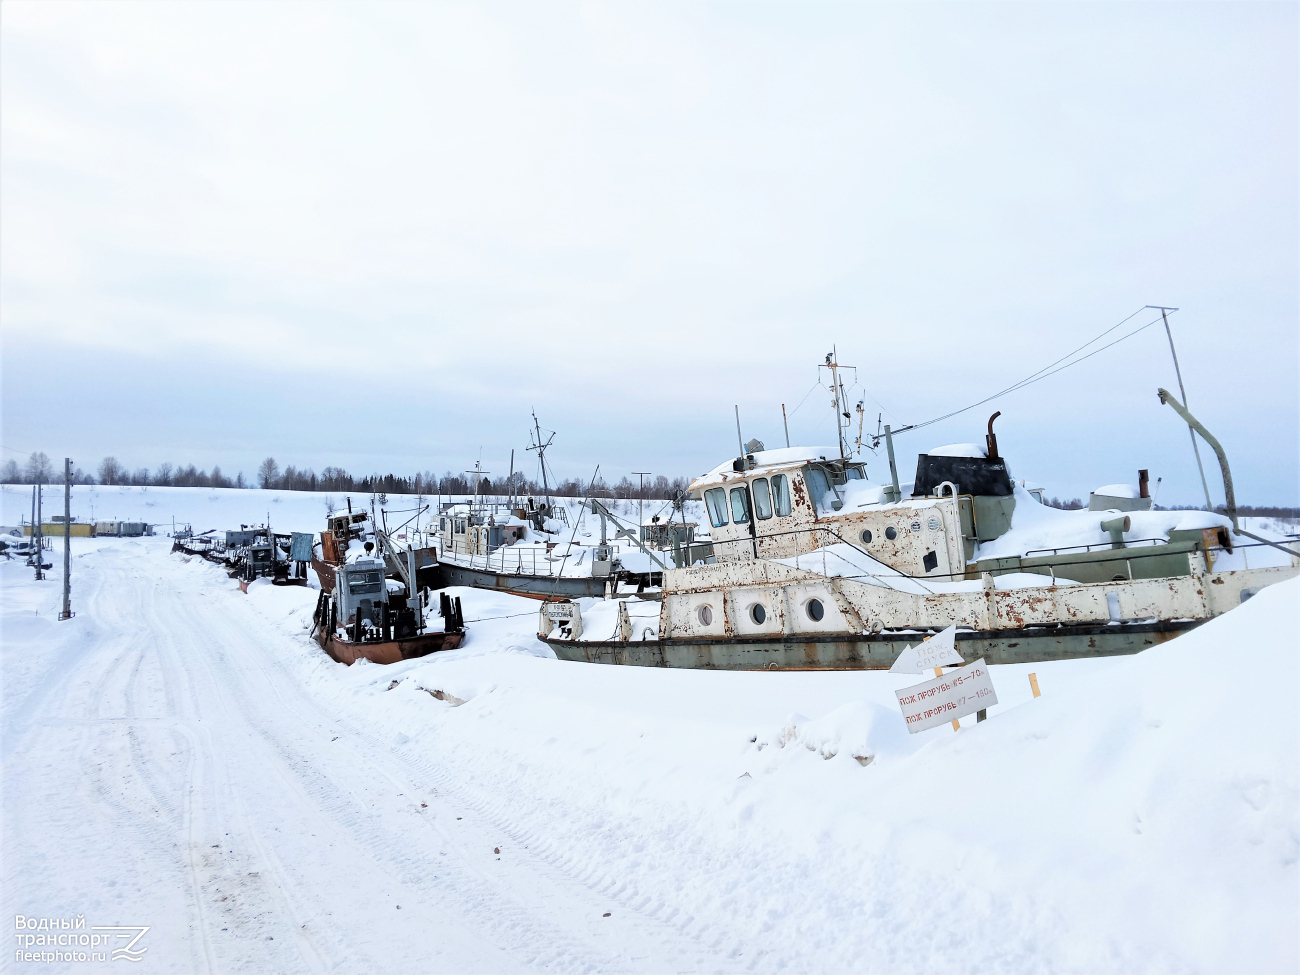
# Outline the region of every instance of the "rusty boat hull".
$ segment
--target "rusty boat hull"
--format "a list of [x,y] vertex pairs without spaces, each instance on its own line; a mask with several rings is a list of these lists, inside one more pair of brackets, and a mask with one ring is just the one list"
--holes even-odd
[[[591,641],[540,638],[561,660],[633,666],[723,670],[888,670],[906,648],[917,645],[930,635],[926,630],[872,634],[838,634],[742,639],[703,638],[636,641]],[[1029,663],[1133,654],[1168,641],[1206,621],[1189,619],[1102,625],[1030,627],[1022,630],[958,631],[955,649],[968,662],[983,658],[990,664]]]
[[545,601],[604,596],[607,583],[612,583],[616,589],[620,580],[616,576],[596,577],[575,576],[571,577],[547,576],[495,571],[488,569],[466,567],[444,559],[438,563],[438,587],[459,586],[497,591]]
[[454,649],[460,646],[465,636],[464,632],[443,633],[445,632],[427,633],[413,637],[382,642],[367,642],[357,643],[341,640],[329,634],[318,632],[315,639],[325,652],[337,662],[350,665],[363,658],[378,664],[390,664],[427,655],[438,651]]

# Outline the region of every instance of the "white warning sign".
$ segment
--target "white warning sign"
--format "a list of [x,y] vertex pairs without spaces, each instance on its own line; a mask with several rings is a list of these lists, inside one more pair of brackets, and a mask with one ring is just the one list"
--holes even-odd
[[918,733],[998,704],[987,665],[981,659],[971,664],[954,670],[940,677],[895,692],[909,732]]
[[894,673],[916,674],[925,673],[941,666],[958,666],[963,664],[965,660],[955,650],[956,624],[941,631],[931,638],[903,650],[889,670]]

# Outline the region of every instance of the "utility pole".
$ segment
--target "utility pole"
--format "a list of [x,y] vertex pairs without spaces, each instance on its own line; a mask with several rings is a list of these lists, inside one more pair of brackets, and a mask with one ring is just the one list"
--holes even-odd
[[[1166,331],[1184,408],[1188,408],[1187,396],[1183,382],[1170,327],[1167,317],[1167,311],[1179,311],[1177,308],[1162,306],[1145,306],[1160,311]],[[1207,510],[1213,511],[1214,507],[1208,488],[1208,483],[1205,476],[1194,429],[1189,422],[1188,428],[1206,501]]]
[[63,579],[63,607],[58,619],[63,620],[71,619],[73,615],[70,604],[70,547],[71,531],[70,500],[72,469],[71,458],[65,458],[65,513],[64,517],[65,535]]
[[786,412],[785,404],[782,403],[783,424],[787,449],[791,446],[788,429],[788,418]]
[[43,496],[42,485],[38,474],[36,488],[36,510],[33,528],[36,545],[36,559],[35,580],[44,580],[43,569],[43,534],[41,527],[43,516],[42,508]]
[[631,472],[638,474],[640,478],[640,482],[638,512],[638,534],[644,544],[644,532],[643,528],[644,522],[643,512],[644,496],[644,476],[653,472]]

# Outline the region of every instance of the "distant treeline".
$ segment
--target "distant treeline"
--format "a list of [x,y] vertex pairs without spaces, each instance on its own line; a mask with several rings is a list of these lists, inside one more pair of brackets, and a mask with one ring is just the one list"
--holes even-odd
[[[1239,505],[1236,513],[1242,517],[1255,517],[1300,518],[1300,507]],[[1046,505],[1063,510],[1079,510],[1087,507],[1087,503],[1078,498],[1063,500],[1054,497],[1043,501]],[[1187,505],[1161,506],[1153,505],[1153,510],[1204,510],[1203,506]],[[1223,504],[1215,507],[1217,513],[1226,515],[1227,509]]]
[[[338,467],[327,467],[318,475],[311,468],[299,469],[291,465],[281,470],[274,458],[267,457],[259,466],[254,483],[247,482],[242,472],[230,479],[215,465],[210,472],[186,464],[178,467],[166,462],[151,471],[147,468],[127,469],[111,456],[101,460],[95,475],[88,475],[78,468],[73,471],[73,484],[83,484],[274,489],[303,491],[414,494],[471,495],[476,493],[471,475],[444,473],[441,477],[429,471],[408,476],[374,474],[357,477]],[[690,478],[659,475],[645,479],[643,495],[638,481],[625,476],[612,485],[599,477],[594,484],[569,478],[548,486],[552,495],[567,497],[595,497],[624,499],[671,500],[685,494]],[[63,474],[44,452],[36,452],[22,465],[11,459],[0,468],[0,484],[62,484]],[[477,493],[484,495],[542,495],[542,485],[517,473],[511,477],[482,478]],[[1300,518],[1300,507],[1240,505],[1237,514],[1252,517]],[[1045,499],[1046,505],[1063,510],[1078,510],[1088,507],[1080,498],[1064,500],[1054,497]],[[1154,506],[1156,510],[1204,510],[1196,505]],[[1227,513],[1222,504],[1215,511]]]
[[[254,482],[248,482],[241,471],[231,478],[215,465],[210,472],[191,465],[175,466],[166,462],[155,468],[128,469],[111,456],[102,459],[93,476],[78,468],[73,471],[73,484],[279,489],[283,490],[358,493],[471,495],[477,492],[472,475],[445,473],[440,477],[431,471],[405,476],[391,474],[355,476],[338,467],[327,467],[318,474],[310,468],[300,469],[290,465],[281,470],[274,458],[267,457],[259,466]],[[548,485],[552,496],[671,500],[685,493],[689,478],[645,477],[643,494],[639,477],[636,482],[626,475],[613,485],[598,477],[594,484],[568,478]],[[14,460],[7,461],[0,470],[0,482],[12,484],[62,484],[63,474],[43,452],[37,452],[21,466]],[[516,472],[513,477],[481,478],[477,493],[488,495],[542,495],[542,485]]]

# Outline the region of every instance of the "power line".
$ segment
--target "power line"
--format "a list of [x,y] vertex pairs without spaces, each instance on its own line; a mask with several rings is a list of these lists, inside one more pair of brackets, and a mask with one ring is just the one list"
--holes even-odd
[[1128,339],[1162,320],[1158,317],[1085,355],[1073,358],[1079,353],[1122,326],[1145,309],[1139,309],[1069,353],[1008,387],[967,406],[932,419],[893,431],[897,433],[918,429],[937,423],[970,410],[1056,374]]
[[818,379],[813,385],[805,394],[797,406],[787,415],[791,417],[796,413],[815,389],[823,385],[820,380],[820,375]]

